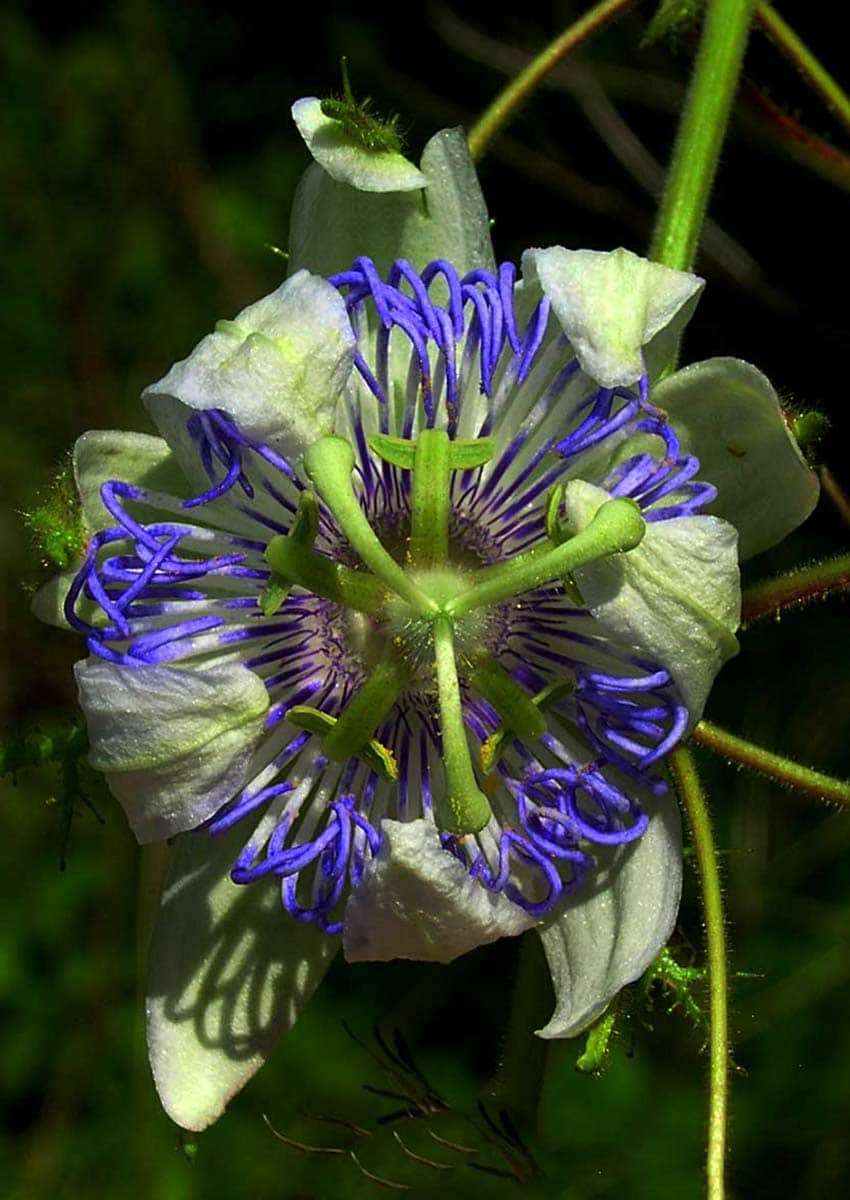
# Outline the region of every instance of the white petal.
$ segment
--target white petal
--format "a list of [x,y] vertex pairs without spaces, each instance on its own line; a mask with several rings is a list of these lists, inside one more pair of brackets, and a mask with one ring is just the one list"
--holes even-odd
[[818,501],[819,479],[806,463],[784,419],[776,393],[764,375],[748,363],[733,358],[715,358],[680,370],[656,387],[652,400],[669,415],[684,452],[695,454],[701,461],[699,476],[718,487],[718,497],[708,510],[732,522],[739,532],[739,554],[743,560],[776,544],[808,517]]
[[397,958],[448,963],[464,953],[505,936],[515,936],[540,923],[500,894],[491,893],[469,875],[460,862],[441,846],[434,824],[424,818],[406,823],[389,820],[381,822],[385,841],[377,857],[369,863],[362,879],[348,900],[345,912],[343,940],[346,961],[386,961]]
[[[187,482],[166,442],[146,434],[98,430],[85,432],[75,443],[73,462],[76,487],[80,497],[86,530],[90,534],[116,523],[101,502],[100,489],[105,480],[117,479],[154,490],[181,495],[186,494]],[[70,628],[64,614],[64,600],[77,574],[76,570],[61,573],[46,582],[33,596],[30,609],[38,619],[61,628]],[[78,613],[91,624],[104,619],[100,607],[81,595],[77,607]],[[153,520],[162,515],[142,506],[136,506],[133,513],[140,519]]]
[[182,669],[152,665],[126,667],[94,657],[75,664],[80,703],[87,718],[92,766],[104,772],[110,787],[124,808],[131,826],[139,842],[155,841],[196,827],[213,815],[245,782],[254,750],[261,737],[269,699],[260,677],[239,664],[223,664],[205,669]]
[[[35,592],[30,602],[30,611],[38,620],[58,628],[67,629],[72,628],[64,616],[64,604],[70,588],[76,577],[77,571],[61,572],[49,579]],[[84,620],[93,623],[99,610],[98,606],[82,597],[78,610]]]
[[643,349],[655,339],[678,330],[690,315],[705,281],[696,276],[653,263],[622,248],[608,252],[554,248],[526,250],[522,258],[523,279],[538,283],[551,302],[553,312],[571,343],[582,368],[593,380],[606,387],[633,385],[647,367],[652,375],[657,357],[664,359],[673,342],[670,337],[663,338],[664,352],[648,361]]
[[644,801],[651,818],[644,836],[629,844],[604,850],[598,856],[598,868],[582,890],[569,900],[564,911],[541,934],[554,985],[557,1006],[549,1022],[537,1034],[544,1038],[574,1037],[599,1017],[620,989],[641,976],[670,937],[675,924],[681,892],[682,870],[681,829],[677,803],[670,796]]
[[[573,573],[586,606],[608,629],[636,647],[671,673],[681,692],[693,723],[699,719],[713,681],[722,664],[737,653],[738,645],[734,634],[740,616],[740,586],[737,557],[737,536],[732,526],[716,517],[697,515],[647,523],[644,539],[634,550],[604,558]],[[608,495],[603,489],[579,480],[566,484],[565,504],[570,525],[578,531],[585,528]]]
[[317,164],[311,164],[298,185],[290,218],[290,271],[306,268],[324,276],[348,269],[356,257],[366,255],[373,259],[382,278],[396,259],[406,259],[418,270],[439,257],[451,262],[461,276],[476,268],[495,270],[487,210],[462,129],[444,129],[431,138],[424,149],[421,165],[428,192],[374,194],[335,181]]
[[340,121],[326,116],[321,112],[321,101],[313,96],[298,100],[292,106],[292,115],[298,129],[315,161],[335,180],[352,186],[361,191],[378,193],[408,191],[427,187],[427,180],[415,165],[396,152],[366,150],[346,133]]
[[[273,444],[295,462],[307,446],[332,429],[335,405],[352,368],[355,340],[340,293],[323,279],[299,271],[271,294],[245,309],[231,322],[220,322],[215,332],[202,340],[188,358],[174,365],[164,378],[144,391],[145,400],[166,397],[197,410],[220,408],[232,416],[246,433]],[[159,412],[155,404],[151,411],[156,419]]]
[[270,878],[242,887],[233,884],[228,875],[246,837],[239,826],[221,838],[212,838],[202,832],[180,836],[151,947],[146,1009],[148,1045],[153,1077],[163,1106],[171,1118],[186,1129],[200,1131],[210,1125],[267,1058],[281,1036],[291,1028],[323,976],[339,942],[291,919],[281,909],[279,884]]
[[[83,433],[74,446],[74,472],[87,528],[92,532],[112,526],[116,522],[103,505],[100,495],[101,485],[108,480],[118,480],[179,497],[187,494],[187,482],[168,445],[163,439],[144,434],[110,430],[94,430]],[[141,519],[156,519],[152,512],[146,517],[143,511],[135,509],[134,513]]]

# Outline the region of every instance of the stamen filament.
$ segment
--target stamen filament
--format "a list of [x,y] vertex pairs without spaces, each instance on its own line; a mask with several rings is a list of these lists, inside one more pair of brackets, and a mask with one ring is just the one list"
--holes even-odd
[[336,435],[327,435],[312,445],[304,456],[305,471],[332,513],[345,536],[366,565],[421,616],[434,615],[437,605],[421,591],[385,549],[372,529],[352,489],[351,476],[355,461],[354,451],[348,440]]
[[[318,533],[318,506],[315,494],[305,490],[301,495],[292,525],[286,537],[299,545],[312,546]],[[258,602],[263,614],[267,617],[278,611],[288,597],[292,584],[290,579],[272,570],[268,582],[262,592]]]
[[[508,718],[481,744],[480,761],[482,770],[487,774],[492,771],[502,754],[506,743],[518,733]],[[556,680],[547,685],[531,698],[533,703],[538,709],[544,710],[562,700],[574,690],[574,683],[566,680]]]
[[439,829],[458,835],[476,833],[486,826],[492,815],[488,799],[479,788],[474,773],[463,717],[462,701],[457,673],[452,625],[447,616],[441,615],[435,619],[433,626],[436,671],[439,699],[443,756],[447,785],[445,799],[437,803],[435,815]]
[[499,567],[487,568],[485,577],[444,606],[444,612],[451,617],[457,617],[477,608],[501,603],[553,580],[561,578],[580,567],[613,554],[634,549],[644,537],[645,524],[637,504],[629,499],[613,499],[602,504],[589,524],[585,529],[557,547],[518,556]]
[[396,658],[391,656],[378,663],[342,712],[333,728],[324,738],[323,747],[329,758],[340,761],[362,752],[363,747],[370,741],[375,730],[386,718],[399,696],[407,677],[405,672]]
[[386,589],[380,581],[367,572],[354,570],[324,556],[284,535],[272,539],[266,549],[265,556],[275,576],[290,581],[319,596],[360,612],[373,616],[381,610],[386,599]]
[[536,702],[492,656],[482,656],[475,661],[470,677],[471,685],[496,709],[503,721],[508,722],[517,735],[528,740],[536,740],[546,732],[547,722]]

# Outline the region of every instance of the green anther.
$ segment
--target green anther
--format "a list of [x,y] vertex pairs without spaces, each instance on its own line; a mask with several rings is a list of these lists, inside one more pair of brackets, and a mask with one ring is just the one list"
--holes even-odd
[[366,680],[346,706],[332,730],[324,737],[324,749],[329,758],[342,762],[352,755],[359,754],[370,741],[373,732],[387,716],[395,703],[408,677],[399,660],[390,656],[377,664]]
[[624,498],[610,500],[602,504],[587,527],[557,547],[530,552],[479,573],[477,582],[446,605],[444,610],[452,619],[478,608],[504,602],[553,580],[561,578],[578,568],[613,554],[634,549],[644,537],[645,525],[637,503]]
[[[294,706],[286,712],[286,720],[296,727],[326,739],[334,730],[338,722],[336,718],[310,706]],[[398,779],[398,766],[391,750],[375,739],[369,739],[353,756],[363,760],[384,779],[393,782]]]
[[565,489],[563,484],[557,484],[550,491],[546,501],[545,522],[547,536],[552,543],[557,546],[568,540],[568,536],[561,527],[560,520],[560,510]]
[[[305,491],[301,495],[291,528],[285,537],[276,538],[272,541],[288,540],[301,546],[312,546],[318,532],[318,505],[316,497],[313,493]],[[279,610],[288,596],[294,581],[272,569],[268,583],[261,593],[258,602],[265,616],[270,616]]]
[[534,700],[493,657],[483,655],[475,660],[470,677],[471,684],[496,710],[505,722],[509,722],[516,735],[528,740],[536,740],[546,732],[547,722]]
[[301,705],[289,708],[286,713],[286,719],[289,723],[310,733],[322,737],[331,731],[336,723],[336,718],[311,706]]
[[296,584],[317,595],[354,610],[373,616],[380,612],[386,599],[386,589],[381,582],[369,573],[352,569],[323,556],[287,537],[274,537],[266,549],[265,556],[273,570],[273,578],[279,577],[292,584]]
[[355,460],[354,450],[348,441],[337,435],[327,435],[312,445],[304,456],[305,471],[334,516],[341,530],[367,567],[422,616],[432,615],[437,607],[414,583],[384,548],[369,523],[352,488],[351,475]]
[[[482,771],[486,774],[491,772],[503,753],[507,741],[518,735],[517,731],[507,719],[482,744],[480,750],[480,760]],[[532,698],[532,702],[538,710],[544,710],[570,694],[574,689],[574,684],[567,680],[551,682]]]
[[472,469],[485,464],[491,460],[495,452],[495,441],[491,438],[480,438],[476,439],[456,439],[450,442],[449,465],[451,470],[465,470]]
[[433,628],[444,765],[446,773],[446,797],[437,804],[435,816],[440,829],[456,835],[476,833],[486,826],[492,815],[489,801],[478,786],[474,772],[463,717],[463,711],[456,665],[452,627],[449,619],[441,615],[435,619]]
[[445,430],[427,429],[420,432],[416,441],[412,485],[412,510],[409,558],[417,568],[434,566],[446,562],[448,553],[449,487],[450,483],[449,438]]

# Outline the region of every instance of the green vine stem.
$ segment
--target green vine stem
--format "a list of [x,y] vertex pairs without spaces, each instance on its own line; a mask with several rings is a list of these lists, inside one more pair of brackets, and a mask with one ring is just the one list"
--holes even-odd
[[536,90],[549,72],[561,61],[620,14],[634,5],[635,0],[602,0],[580,18],[530,62],[523,70],[493,101],[469,132],[468,143],[471,156],[476,161],[483,157],[493,139],[503,127],[511,121],[521,107]]
[[709,997],[709,1103],[707,1153],[707,1200],[724,1200],[730,1046],[728,1028],[728,984],[724,910],[717,855],[708,808],[692,756],[687,749],[680,747],[671,754],[669,761],[678,792],[683,802],[691,829],[701,887],[706,930]]
[[691,733],[691,740],[700,746],[726,759],[776,781],[783,785],[803,792],[817,799],[837,804],[850,809],[850,783],[833,777],[805,766],[748,741],[703,719]]
[[742,602],[742,627],[746,627],[758,620],[768,617],[777,617],[784,611],[836,594],[850,591],[850,553],[794,570],[745,590]]
[[769,3],[759,3],[755,11],[756,22],[781,51],[790,60],[813,90],[819,95],[845,128],[850,132],[850,99],[837,82],[776,10]]
[[665,265],[685,270],[692,266],[738,81],[752,16],[753,0],[709,0],[693,76],[670,164],[649,256]]

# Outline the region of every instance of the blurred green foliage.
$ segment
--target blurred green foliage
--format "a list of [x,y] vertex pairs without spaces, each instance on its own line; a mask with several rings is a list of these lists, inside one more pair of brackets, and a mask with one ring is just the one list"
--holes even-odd
[[[214,1130],[187,1143],[157,1109],[144,1055],[136,906],[140,859],[119,810],[94,776],[83,782],[105,825],[78,803],[63,873],[62,773],[56,766],[27,766],[0,781],[2,811],[0,961],[0,1177],[9,1200],[304,1198],[372,1197],[387,1190],[356,1167],[413,1187],[415,1196],[550,1196],[563,1200],[685,1198],[701,1195],[705,1065],[699,1030],[661,994],[649,1010],[637,991],[614,1029],[605,1073],[593,1078],[575,1071],[581,1041],[549,1048],[537,1129],[501,1126],[499,1066],[517,947],[499,944],[445,968],[411,964],[347,967],[340,961],[292,1035]],[[439,8],[412,38],[388,4],[334,5],[306,15],[311,36],[293,36],[284,11],[261,20],[230,5],[121,0],[54,11],[12,3],[0,18],[0,190],[4,211],[2,356],[4,375],[0,541],[4,548],[0,709],[10,738],[74,714],[70,665],[82,651],[73,636],[39,626],[28,614],[27,595],[42,570],[19,512],[35,510],[75,435],[98,425],[148,428],[136,397],[212,325],[276,284],[283,266],[267,245],[285,245],[288,203],[307,156],[287,118],[291,99],[334,88],[339,53],[350,53],[353,76],[385,108],[401,108],[412,148],[435,126],[474,117],[502,81],[493,46],[540,45],[577,6],[553,2],[532,17],[463,5],[464,25]],[[820,1200],[850,1187],[847,984],[850,979],[850,820],[702,757],[723,849],[734,968],[759,976],[736,981],[731,1183],[736,1196]],[[846,333],[846,289],[835,259],[844,243],[844,194],[776,156],[774,145],[743,120],[730,142],[713,212],[745,248],[704,256],[710,285],[688,354],[735,353],[752,358],[798,401],[825,411],[832,422],[820,452],[845,482],[843,389],[837,383]],[[516,257],[524,244],[644,245],[653,203],[614,154],[615,131],[588,116],[588,81],[602,87],[659,159],[666,155],[688,62],[660,46],[640,54],[641,19],[614,28],[583,60],[585,73],[538,101],[483,169],[500,254]],[[837,774],[850,773],[847,609],[836,602],[755,628],[719,681],[708,715],[747,736]],[[826,505],[805,530],[747,568],[750,581],[846,543],[847,532]],[[391,1071],[371,1032],[377,1022],[388,1040],[400,1028],[439,1103],[408,1072]],[[692,878],[676,939],[679,961],[699,966],[701,932]],[[751,71],[775,92],[799,86],[754,47]],[[310,1153],[276,1139],[262,1115],[286,1138],[345,1153]],[[454,1164],[449,1172],[415,1162],[412,1154]],[[380,1117],[408,1105],[417,1114],[381,1124]],[[364,1090],[364,1085],[407,1094],[402,1102]],[[471,1163],[518,1176],[519,1183],[474,1168]],[[785,227],[765,220],[765,206],[778,210]],[[430,1134],[477,1151],[453,1151]],[[529,1063],[541,1045],[528,1035]]]

